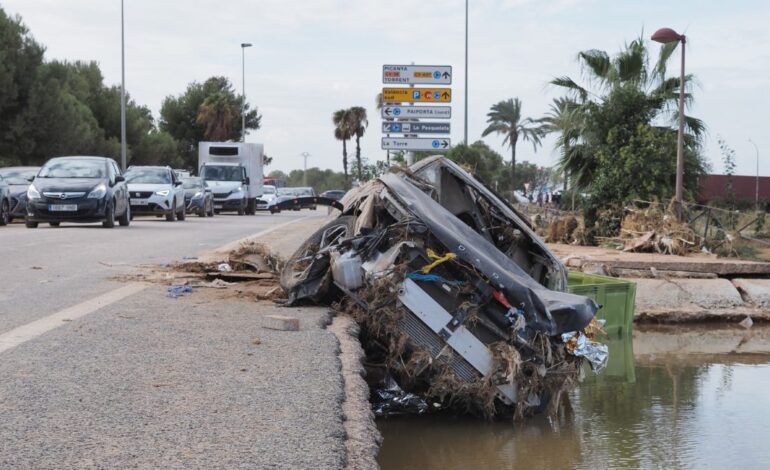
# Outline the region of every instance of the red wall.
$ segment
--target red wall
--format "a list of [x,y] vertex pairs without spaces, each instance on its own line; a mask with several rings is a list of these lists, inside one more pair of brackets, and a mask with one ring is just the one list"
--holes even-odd
[[[698,200],[702,203],[716,197],[725,198],[725,190],[728,180],[728,175],[705,175],[699,179],[699,184],[700,192]],[[732,180],[734,190],[737,200],[745,200],[754,201],[755,197],[756,181],[756,176],[745,176],[733,175]],[[770,201],[770,177],[759,176],[759,199],[766,202]]]

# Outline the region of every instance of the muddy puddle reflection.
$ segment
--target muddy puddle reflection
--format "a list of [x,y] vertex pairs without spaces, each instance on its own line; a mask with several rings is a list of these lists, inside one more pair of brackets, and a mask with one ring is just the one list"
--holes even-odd
[[520,423],[502,422],[489,423],[471,419],[441,416],[391,418],[377,421],[384,438],[379,459],[382,469],[480,469],[517,468],[521,469],[678,468],[770,468],[770,326],[755,326],[748,331],[739,327],[687,326],[637,327],[630,339],[610,339],[610,363],[603,375],[588,378],[571,396],[568,408],[557,418],[550,420],[540,417]]

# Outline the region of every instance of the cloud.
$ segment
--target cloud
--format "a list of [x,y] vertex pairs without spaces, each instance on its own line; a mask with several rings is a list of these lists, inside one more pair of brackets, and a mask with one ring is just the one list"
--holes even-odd
[[[373,99],[382,86],[380,76],[382,63],[441,63],[455,66],[453,143],[462,140],[464,97],[464,0],[427,1],[423,0],[198,0],[189,3],[176,0],[133,0],[126,2],[126,71],[128,88],[134,98],[157,113],[164,96],[182,93],[189,82],[215,75],[229,76],[239,90],[241,86],[241,41],[255,43],[246,53],[246,95],[264,115],[263,128],[248,138],[265,143],[267,152],[277,160],[273,168],[288,170],[302,165],[297,155],[306,150],[314,155],[313,165],[341,169],[341,144],[334,139],[330,116],[335,109],[356,105],[367,107],[371,126],[362,142],[364,156],[372,160],[385,157],[380,147],[379,121]],[[469,139],[474,142],[485,127],[485,116],[491,104],[517,95],[523,102],[525,115],[536,117],[547,111],[548,103],[558,92],[545,86],[553,76],[581,76],[575,58],[578,51],[596,47],[613,53],[638,34],[666,23],[688,33],[688,69],[697,74],[703,88],[697,91],[695,113],[707,122],[713,135],[721,134],[737,148],[740,172],[752,172],[753,166],[744,155],[755,155],[746,140],[751,135],[761,149],[770,149],[763,111],[769,104],[765,92],[770,86],[770,55],[764,46],[770,42],[766,21],[770,8],[761,3],[743,4],[699,3],[699,7],[661,0],[539,0],[470,0]],[[89,0],[4,0],[2,6],[10,13],[20,13],[35,36],[48,47],[47,58],[98,60],[110,85],[120,81],[120,3]],[[544,148],[535,153],[528,144],[520,144],[517,157],[543,164],[553,163],[552,140],[547,140]],[[510,153],[496,136],[484,140],[508,159]],[[719,161],[718,151],[709,139],[706,150],[713,161]],[[770,174],[770,159],[766,159],[761,170]]]

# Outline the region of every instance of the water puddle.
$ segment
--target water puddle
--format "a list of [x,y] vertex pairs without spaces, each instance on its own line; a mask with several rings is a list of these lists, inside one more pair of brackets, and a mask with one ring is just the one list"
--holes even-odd
[[475,419],[441,416],[388,418],[377,423],[384,437],[379,459],[382,469],[524,468],[528,469],[667,468],[770,468],[770,393],[770,326],[755,326],[748,331],[739,327],[689,326],[637,327],[632,338],[610,339],[610,364],[602,375],[589,378],[572,393],[566,410],[557,418],[538,417],[521,423],[480,421]]

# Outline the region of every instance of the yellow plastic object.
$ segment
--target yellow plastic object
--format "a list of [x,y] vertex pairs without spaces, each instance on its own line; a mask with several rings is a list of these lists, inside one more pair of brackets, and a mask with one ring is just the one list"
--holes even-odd
[[448,261],[456,259],[456,254],[449,252],[442,256],[435,253],[432,249],[428,248],[427,250],[427,254],[429,258],[434,260],[433,262],[421,268],[421,272],[424,274],[428,274],[432,269],[441,264]]

